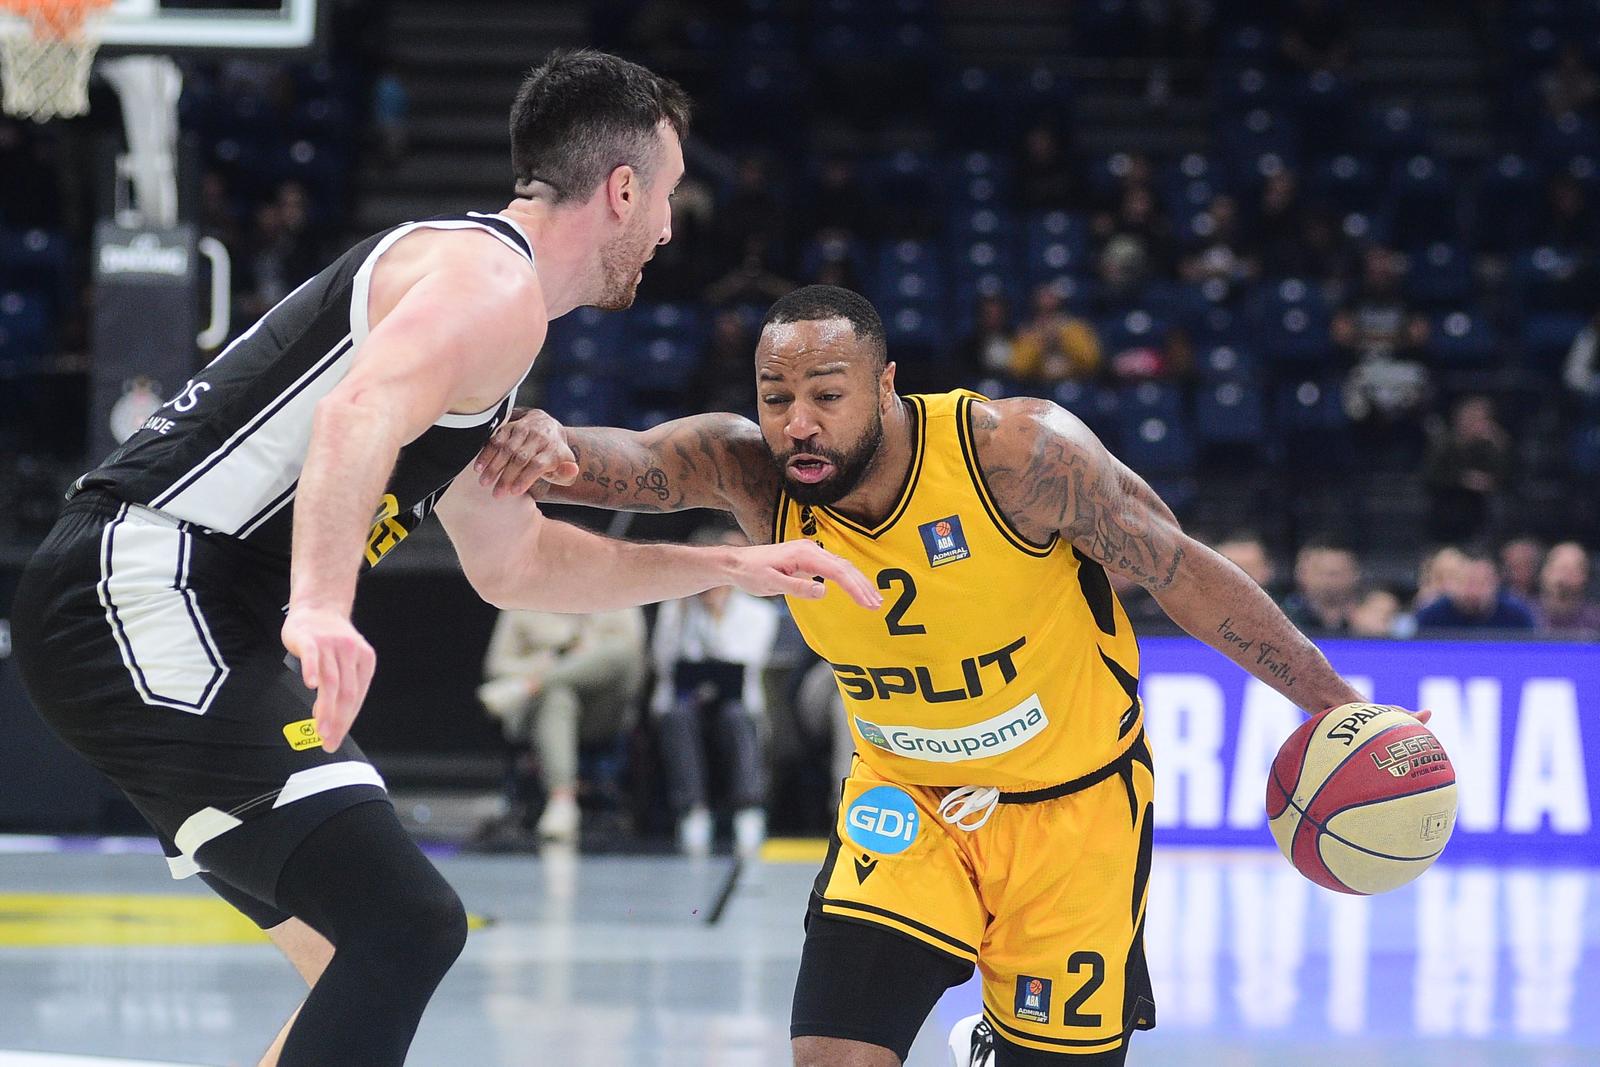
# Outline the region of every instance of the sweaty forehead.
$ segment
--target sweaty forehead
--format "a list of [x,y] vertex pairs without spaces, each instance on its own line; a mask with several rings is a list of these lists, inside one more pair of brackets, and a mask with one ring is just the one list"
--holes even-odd
[[780,377],[803,376],[809,371],[825,365],[844,363],[852,365],[870,360],[870,355],[857,337],[849,320],[841,319],[807,320],[788,323],[770,323],[764,327],[756,351],[757,373],[763,377]]

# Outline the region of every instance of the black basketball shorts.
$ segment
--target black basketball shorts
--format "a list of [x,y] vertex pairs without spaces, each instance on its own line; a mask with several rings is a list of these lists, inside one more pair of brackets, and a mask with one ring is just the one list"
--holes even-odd
[[387,797],[382,777],[349,739],[334,754],[323,750],[310,718],[313,696],[289,664],[279,636],[286,578],[281,566],[263,563],[233,541],[96,491],[74,497],[25,570],[12,612],[14,649],[29,696],[56,733],[121,788],[156,830],[175,878],[206,871],[261,901],[273,904],[279,870],[302,839],[330,816],[349,806]]

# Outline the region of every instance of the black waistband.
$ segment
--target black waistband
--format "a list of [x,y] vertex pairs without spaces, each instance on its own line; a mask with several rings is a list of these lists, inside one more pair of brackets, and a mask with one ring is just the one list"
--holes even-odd
[[1024,804],[1044,802],[1079,792],[1121,772],[1136,761],[1151,767],[1152,762],[1144,731],[1142,727],[1136,738],[1119,757],[1094,771],[1066,782],[1033,790],[1001,793],[997,802],[1004,804]]

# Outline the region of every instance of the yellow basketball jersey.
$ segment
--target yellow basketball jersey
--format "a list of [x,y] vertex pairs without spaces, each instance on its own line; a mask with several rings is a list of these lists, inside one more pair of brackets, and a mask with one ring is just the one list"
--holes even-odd
[[1095,772],[1124,753],[1140,733],[1141,711],[1137,696],[1138,649],[1131,626],[1101,567],[1058,538],[1047,545],[1032,544],[1011,527],[987,491],[973,451],[972,404],[985,399],[968,391],[905,397],[913,419],[913,458],[906,483],[890,515],[876,527],[866,528],[823,506],[805,506],[781,495],[775,519],[775,540],[809,538],[858,566],[885,593],[882,613],[865,612],[834,586],[819,600],[789,600],[789,607],[807,643],[833,666],[860,758],[891,781],[930,786],[993,786],[1008,792],[1046,788]]

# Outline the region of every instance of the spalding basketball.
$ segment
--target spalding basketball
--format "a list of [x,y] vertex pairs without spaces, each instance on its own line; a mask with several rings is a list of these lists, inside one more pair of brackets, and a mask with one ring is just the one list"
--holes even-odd
[[1343,893],[1372,894],[1390,891],[1416,878],[1440,855],[1454,828],[1457,804],[1455,772],[1447,754],[1427,726],[1402,709],[1382,705],[1353,703],[1325,711],[1304,722],[1284,743],[1273,763],[1265,794],[1270,828],[1282,852],[1303,875],[1320,886]]

